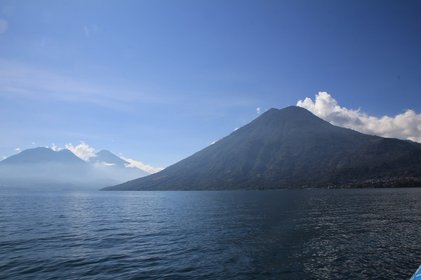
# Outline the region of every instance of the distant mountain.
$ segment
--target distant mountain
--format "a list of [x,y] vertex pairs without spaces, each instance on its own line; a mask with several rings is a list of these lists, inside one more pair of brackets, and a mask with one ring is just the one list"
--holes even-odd
[[128,163],[119,157],[106,150],[99,151],[93,159],[89,162],[85,162],[70,151],[66,149],[57,151],[47,148],[40,147],[26,150],[0,161],[0,187],[35,189],[84,189],[88,188],[97,189],[101,187],[122,182],[143,176],[150,174],[137,168],[127,167]]
[[155,174],[103,189],[107,190],[220,190],[243,189],[268,189],[314,187],[382,187],[421,186],[421,144],[413,142],[367,135],[348,129],[334,126],[300,107],[291,106],[280,110],[272,108],[250,123],[232,133],[228,136],[187,158]]
[[109,177],[122,182],[151,174],[136,167],[131,167],[129,163],[125,160],[121,158],[107,150],[102,150],[95,154],[97,155],[89,159],[89,163],[94,164],[95,168],[105,174]]
[[[102,184],[96,184],[98,180],[92,180],[93,171],[90,165],[79,158],[68,150],[54,151],[48,148],[39,147],[39,148],[25,150],[0,162],[0,186],[19,188],[54,188],[58,189],[67,188],[73,188],[77,186],[85,187],[89,185],[99,186]],[[102,183],[113,182],[119,181],[103,180]]]
[[101,163],[105,165],[118,167],[125,168],[129,163],[116,155],[107,150],[102,150],[97,153],[96,152],[96,156],[91,158],[89,162],[96,163]]
[[84,164],[84,161],[79,158],[67,149],[62,150],[58,151],[54,151],[48,148],[38,147],[39,148],[28,149],[21,152],[15,155],[9,157],[0,162],[0,165],[10,164],[14,164],[16,165],[20,164],[43,163],[50,163],[73,164]]

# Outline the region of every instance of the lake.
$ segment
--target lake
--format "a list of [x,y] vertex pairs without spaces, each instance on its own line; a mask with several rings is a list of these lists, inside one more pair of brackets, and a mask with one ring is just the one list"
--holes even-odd
[[40,192],[17,193],[12,191],[0,191],[0,279],[248,279],[409,279],[421,263],[421,189],[356,189],[352,190],[289,190],[269,191],[181,192]]

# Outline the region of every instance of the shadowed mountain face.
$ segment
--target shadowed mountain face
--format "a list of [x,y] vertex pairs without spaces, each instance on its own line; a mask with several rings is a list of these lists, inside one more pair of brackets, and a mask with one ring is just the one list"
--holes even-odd
[[421,183],[421,144],[405,141],[361,134],[352,130],[334,126],[300,107],[291,106],[280,110],[272,108],[250,123],[210,146],[158,173],[111,187],[104,190],[214,190],[237,189],[265,189],[311,187],[354,187],[377,186],[412,186]]

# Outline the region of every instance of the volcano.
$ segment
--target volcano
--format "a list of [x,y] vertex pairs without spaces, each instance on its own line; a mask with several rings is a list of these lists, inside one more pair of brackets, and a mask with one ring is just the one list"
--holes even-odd
[[185,159],[157,173],[121,184],[105,188],[102,190],[221,190],[254,189],[308,188],[379,187],[408,187],[421,186],[421,144],[409,141],[368,135],[344,128],[335,126],[319,118],[301,107],[292,106],[282,109],[270,109],[253,121],[213,144]]

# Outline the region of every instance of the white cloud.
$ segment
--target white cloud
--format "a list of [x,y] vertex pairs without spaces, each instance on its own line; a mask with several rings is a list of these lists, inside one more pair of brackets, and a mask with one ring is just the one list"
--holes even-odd
[[111,163],[102,161],[102,162],[99,163],[103,165],[106,166],[115,166],[115,163]]
[[352,129],[363,133],[377,135],[385,137],[389,137],[413,140],[411,141],[421,142],[421,115],[412,110],[407,110],[403,113],[393,116],[385,116],[379,117],[371,116],[359,110],[350,109],[340,106],[336,100],[327,92],[319,92],[315,97],[314,101],[310,98],[306,98],[297,102],[297,106],[303,107],[323,119],[335,125]]
[[[109,79],[106,84],[96,81],[74,76],[61,75],[56,71],[52,71],[34,66],[21,63],[0,58],[0,96],[12,98],[36,100],[56,100],[64,102],[82,102],[119,110],[128,111],[132,110],[133,103],[137,102],[157,104],[170,104],[177,101],[176,98],[167,94],[157,92],[159,90],[154,90],[153,94],[149,93],[142,89],[136,84],[124,83],[118,80]],[[119,91],[119,95],[114,93]]]
[[152,174],[160,171],[164,169],[159,167],[154,167],[143,163],[139,161],[134,160],[129,158],[121,157],[124,160],[128,162],[128,163],[126,166],[126,167],[137,168],[141,170],[145,171],[151,174]]
[[256,108],[256,113],[259,114],[260,114],[261,110],[261,108],[259,107]]
[[59,151],[63,149],[59,147],[54,143],[52,143],[51,146],[49,146],[47,147],[54,151]]
[[83,142],[79,143],[81,144],[75,146],[70,143],[65,145],[65,147],[77,156],[83,160],[87,161],[91,158],[96,156],[96,153],[94,148]]
[[0,19],[0,34],[5,33],[8,29],[8,21],[4,19]]
[[[95,148],[94,148],[82,141],[80,144],[75,146],[70,143],[65,145],[65,147],[77,156],[83,160],[88,162],[92,158],[97,156]],[[124,158],[120,152],[119,157],[127,162],[126,167],[133,168],[137,168],[151,174],[161,171],[163,168],[151,166],[139,161],[129,158]],[[113,166],[116,164],[102,161],[104,162],[96,163],[96,164],[104,166]]]

